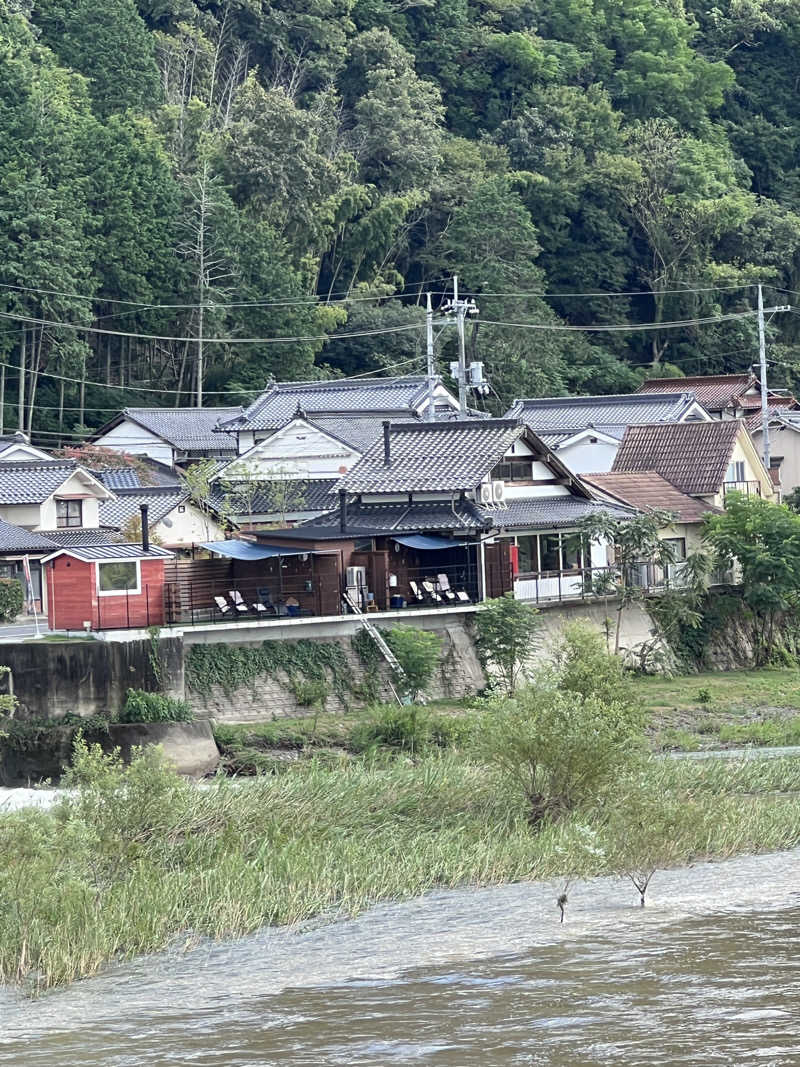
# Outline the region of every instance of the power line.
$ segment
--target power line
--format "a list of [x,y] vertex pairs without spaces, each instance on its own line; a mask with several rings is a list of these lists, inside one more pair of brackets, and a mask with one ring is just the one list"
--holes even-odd
[[745,311],[729,313],[718,316],[662,322],[658,323],[654,322],[639,324],[601,324],[583,325],[561,324],[534,324],[497,321],[480,318],[476,321],[483,325],[490,325],[544,331],[567,332],[624,332],[667,329],[672,328],[685,328],[691,326],[712,324],[754,316],[758,313],[754,309]]
[[[156,393],[163,396],[166,392],[172,395],[181,394],[194,395],[195,389],[176,389],[164,387],[159,389],[136,385],[127,385],[111,384],[94,380],[70,377],[39,369],[38,376],[52,378],[57,380],[129,393]],[[315,381],[327,383],[340,383],[374,377],[420,361],[424,356],[415,356],[406,360],[347,377],[326,379],[309,379],[305,384],[311,384]],[[267,386],[224,390],[204,390],[206,395],[239,396],[246,394],[260,395],[271,384],[267,382]],[[20,370],[16,365],[0,361],[0,366],[16,371]],[[87,402],[84,410],[119,410],[117,409],[99,409]],[[166,407],[159,409],[166,411],[176,410],[198,410]]]
[[[331,301],[346,303],[379,301],[393,299],[413,299],[413,292],[405,292],[356,296],[342,292],[287,300],[259,299],[252,301],[228,302],[211,301],[203,304],[205,308],[214,308],[312,306],[326,307]],[[143,311],[193,309],[200,307],[200,303],[167,303],[143,302],[110,298],[99,295],[89,295],[0,282],[0,288],[14,291],[66,297],[91,303],[104,303],[128,306]],[[502,292],[479,292],[480,297],[495,298],[534,298],[539,297],[562,298],[613,298],[635,296],[654,296],[653,290],[568,292],[546,291]],[[754,288],[757,283],[742,283],[737,285],[717,286],[692,286],[688,284],[684,287],[659,291],[659,295],[667,295],[733,291]],[[420,292],[427,291],[432,284],[449,283],[451,278],[434,278],[418,283],[412,283],[412,287]],[[446,291],[436,290],[431,295],[446,295]],[[793,291],[767,286],[774,290],[788,293]]]
[[[607,298],[638,296],[652,296],[656,295],[653,290],[639,290],[635,291],[554,292],[550,291],[534,291],[511,293],[476,292],[476,296],[480,299],[487,297],[493,298],[506,297],[522,298],[526,297],[575,298]],[[738,290],[754,288],[755,283],[744,283],[739,285],[687,287],[678,289],[659,290],[658,295],[692,294],[709,292]]]
[[[265,344],[311,342],[324,342],[397,333],[424,329],[425,323],[421,322],[371,330],[353,331],[342,334],[332,334],[276,337],[270,338],[204,337],[205,343],[228,344]],[[155,335],[135,332],[117,331],[47,319],[4,312],[0,312],[0,318],[32,324],[95,334],[133,338],[141,340],[152,340],[196,343],[199,338],[191,336]]]
[[[344,302],[364,302],[393,299],[411,299],[413,294],[409,292],[355,296],[345,293],[340,293],[287,300],[262,300],[235,302],[206,302],[202,306],[208,308],[260,307],[313,306],[326,307],[331,301]],[[87,295],[0,282],[0,289],[64,297],[94,303],[105,303],[129,306],[142,311],[161,310],[196,309],[202,305],[195,303],[183,303],[163,304],[114,299],[97,295],[91,296]],[[450,281],[445,278],[434,278],[422,283],[415,283],[414,288]],[[438,291],[432,295],[446,295]]]

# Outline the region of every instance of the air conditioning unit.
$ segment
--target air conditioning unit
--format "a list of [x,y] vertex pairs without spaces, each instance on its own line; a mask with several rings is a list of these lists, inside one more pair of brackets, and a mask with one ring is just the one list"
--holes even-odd
[[361,591],[366,585],[366,568],[363,566],[351,566],[346,569],[346,583],[348,590],[352,590]]
[[481,505],[490,507],[494,506],[493,483],[482,483],[479,488],[480,501]]
[[505,482],[501,480],[496,480],[491,482],[491,488],[493,501],[496,506],[506,506],[506,489]]

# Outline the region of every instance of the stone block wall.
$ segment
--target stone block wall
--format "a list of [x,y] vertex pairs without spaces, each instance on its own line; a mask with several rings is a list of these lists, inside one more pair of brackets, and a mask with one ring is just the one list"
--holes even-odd
[[[314,715],[313,710],[299,704],[287,677],[262,674],[252,683],[229,689],[215,685],[207,692],[196,692],[187,683],[186,696],[197,718],[212,718],[218,721],[234,723],[268,721],[277,718],[293,718]],[[486,684],[467,625],[463,620],[441,619],[444,624],[438,631],[442,638],[442,650],[439,667],[427,692],[429,699],[458,698],[478,692]],[[315,638],[320,641],[339,644],[343,652],[350,672],[352,688],[357,690],[365,680],[366,668],[353,649],[349,636],[340,638]],[[381,700],[392,700],[391,671],[382,661],[377,669]],[[338,696],[331,691],[326,703],[325,713],[342,714],[345,710]],[[364,702],[354,695],[350,698],[353,707],[360,706]]]

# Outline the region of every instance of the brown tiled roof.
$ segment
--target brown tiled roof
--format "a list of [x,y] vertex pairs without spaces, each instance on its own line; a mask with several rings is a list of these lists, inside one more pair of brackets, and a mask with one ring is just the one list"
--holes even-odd
[[[768,406],[768,414],[770,418],[777,413],[795,409],[797,405],[795,397],[775,398],[770,396]],[[758,396],[758,405],[754,413],[745,417],[746,424],[748,429],[751,433],[761,429],[762,421],[762,414],[760,400]]]
[[708,410],[720,410],[728,406],[749,388],[757,383],[753,374],[734,374],[731,375],[697,376],[678,378],[651,378],[642,383],[636,392],[642,393],[686,391],[694,393],[695,400]]
[[719,509],[682,492],[655,471],[613,472],[583,475],[583,479],[592,486],[624,503],[643,511],[665,510],[672,513],[678,521],[686,523],[699,523],[708,513],[719,513]]
[[745,428],[742,420],[672,423],[629,427],[617,452],[612,470],[632,472],[655,471],[681,491],[690,494],[714,494],[721,488],[737,436]]

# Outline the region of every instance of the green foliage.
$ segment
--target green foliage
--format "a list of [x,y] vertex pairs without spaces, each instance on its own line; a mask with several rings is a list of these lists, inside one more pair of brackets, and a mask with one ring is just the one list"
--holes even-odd
[[488,600],[476,617],[476,646],[485,666],[499,677],[507,693],[513,693],[518,682],[532,662],[536,653],[535,633],[538,626],[537,610],[530,605],[515,599],[512,593],[502,597]]
[[487,714],[478,743],[480,756],[494,769],[505,784],[523,799],[529,819],[533,825],[561,817],[578,807],[599,802],[634,758],[642,740],[640,712],[630,705],[607,702],[593,694],[584,696],[572,691],[559,691],[542,686],[529,686]]
[[750,613],[753,650],[756,665],[762,665],[769,661],[776,648],[779,635],[778,622],[781,613],[795,611],[800,603],[800,516],[785,506],[757,497],[746,497],[738,493],[730,493],[726,498],[724,515],[707,516],[703,536],[714,552],[721,566],[728,568],[738,565],[741,573],[740,585],[743,603]]
[[187,702],[161,693],[153,693],[135,689],[128,689],[124,705],[119,715],[119,722],[128,723],[189,722],[193,720],[193,713]]
[[24,595],[21,583],[16,578],[0,578],[0,621],[11,621],[21,613],[24,605]]
[[344,652],[336,642],[327,643],[308,640],[294,641],[264,641],[260,645],[242,646],[223,644],[194,645],[189,648],[185,666],[187,684],[198,694],[208,693],[212,686],[220,686],[230,695],[239,687],[254,685],[260,675],[284,675],[292,684],[298,680],[319,681],[330,675],[332,689],[345,705],[352,690],[352,677]]
[[574,693],[583,698],[594,696],[607,703],[625,705],[633,702],[633,692],[631,682],[619,657],[609,654],[602,636],[585,623],[578,622],[566,625],[554,650],[554,661],[558,687],[563,691]]
[[437,634],[412,627],[403,627],[388,629],[384,635],[386,641],[403,671],[402,675],[395,674],[395,683],[405,694],[413,699],[423,692],[431,681],[439,661],[443,639]]
[[[371,758],[332,767],[318,758],[298,762],[293,773],[234,782],[218,777],[203,791],[178,777],[154,748],[139,752],[131,765],[79,742],[68,781],[71,790],[53,809],[0,813],[0,896],[7,904],[0,930],[0,980],[40,991],[97,973],[105,964],[163,950],[181,940],[234,938],[268,925],[297,924],[335,909],[352,916],[380,901],[404,899],[436,889],[537,879],[617,873],[659,864],[794,847],[797,843],[799,760],[693,761],[653,760],[643,764],[641,806],[638,780],[619,783],[632,803],[588,809],[535,832],[518,812],[518,800],[473,760],[435,751],[387,762]],[[642,812],[663,846],[662,830],[669,827],[670,851],[634,846]]]
[[[354,332],[419,323],[421,291],[430,284],[439,301],[444,278],[455,271],[482,309],[468,336],[470,359],[484,359],[503,411],[516,396],[634,389],[650,365],[667,374],[739,371],[755,340],[752,318],[732,318],[698,327],[586,335],[517,329],[507,323],[578,326],[714,318],[751,307],[753,281],[794,291],[800,245],[800,110],[796,90],[800,16],[786,0],[669,4],[656,0],[486,4],[333,0],[299,5],[292,0],[203,4],[196,0],[42,0],[36,3],[0,0],[0,253],[9,290],[0,299],[2,313],[106,328],[122,300],[132,333],[157,335],[160,343],[96,333],[85,340],[68,329],[8,331],[0,339],[0,355],[9,366],[6,396],[9,422],[64,435],[104,423],[108,406],[153,402],[155,381],[167,406],[192,399],[198,353],[181,338],[205,337],[297,338],[279,345],[246,346],[211,340],[204,347],[206,390],[222,403],[246,400],[269,379],[364,373],[418,355],[422,335],[414,329],[346,345],[328,338],[344,325]],[[800,382],[797,318],[779,316],[769,325],[775,385]],[[22,355],[29,374],[21,412],[15,412]],[[455,339],[447,331],[440,342],[443,365]]]

